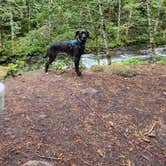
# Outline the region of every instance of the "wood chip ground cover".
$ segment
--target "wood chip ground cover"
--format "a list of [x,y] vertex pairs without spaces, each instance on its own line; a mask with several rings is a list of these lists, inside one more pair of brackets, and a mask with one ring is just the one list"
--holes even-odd
[[5,111],[0,114],[0,165],[5,166],[19,166],[31,160],[45,161],[53,165],[64,166],[117,166],[122,165],[133,166],[149,165],[156,166],[164,166],[166,161],[166,94],[166,65],[142,65],[138,66],[134,66],[138,74],[132,78],[127,78],[106,72],[96,73],[86,70],[81,78],[76,77],[73,70],[67,70],[63,75],[57,75],[56,70],[52,69],[47,76],[42,70],[25,73],[20,76],[13,78],[9,78],[4,81],[6,86],[5,105]]

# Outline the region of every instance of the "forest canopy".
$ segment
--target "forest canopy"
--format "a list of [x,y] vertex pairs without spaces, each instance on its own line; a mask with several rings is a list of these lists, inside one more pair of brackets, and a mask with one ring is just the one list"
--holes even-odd
[[73,39],[76,31],[81,28],[85,28],[90,32],[91,38],[88,42],[88,49],[94,49],[105,48],[107,49],[127,45],[146,43],[150,40],[151,44],[157,44],[157,45],[166,43],[166,1],[162,0],[102,0],[58,0],[1,0],[0,7],[0,64],[5,63],[12,60],[12,57],[27,58],[25,57],[39,55],[45,52],[47,45],[55,41]]

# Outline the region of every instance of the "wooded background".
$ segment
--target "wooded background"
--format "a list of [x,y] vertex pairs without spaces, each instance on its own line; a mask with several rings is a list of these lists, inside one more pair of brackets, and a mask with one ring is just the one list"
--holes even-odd
[[166,43],[166,0],[78,0],[4,0],[0,0],[0,63],[6,63],[18,57],[23,59],[29,56],[41,55],[46,49],[47,45],[55,41],[73,39],[76,31],[82,28],[88,29],[89,32],[92,39],[88,40],[88,49],[95,49],[104,48],[108,51],[105,53],[109,54],[109,49],[116,47],[150,42],[151,46],[158,45]]

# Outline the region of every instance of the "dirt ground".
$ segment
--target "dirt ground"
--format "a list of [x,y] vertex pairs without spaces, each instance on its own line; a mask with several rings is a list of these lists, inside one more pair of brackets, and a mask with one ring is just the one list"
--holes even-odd
[[63,74],[58,75],[56,70],[52,69],[47,76],[42,70],[28,72],[14,78],[9,78],[4,81],[6,86],[5,111],[0,114],[0,166],[20,166],[30,160],[39,160],[46,161],[55,166],[164,166],[166,163],[166,65],[141,65],[136,67],[139,75],[128,78],[105,72],[97,73],[85,70],[81,78],[77,77],[72,69],[68,70]]

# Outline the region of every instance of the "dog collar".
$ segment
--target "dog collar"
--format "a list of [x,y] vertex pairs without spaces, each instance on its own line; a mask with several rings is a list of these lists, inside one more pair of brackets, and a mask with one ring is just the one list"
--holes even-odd
[[77,40],[71,40],[67,41],[68,44],[72,44],[73,45],[77,43]]

